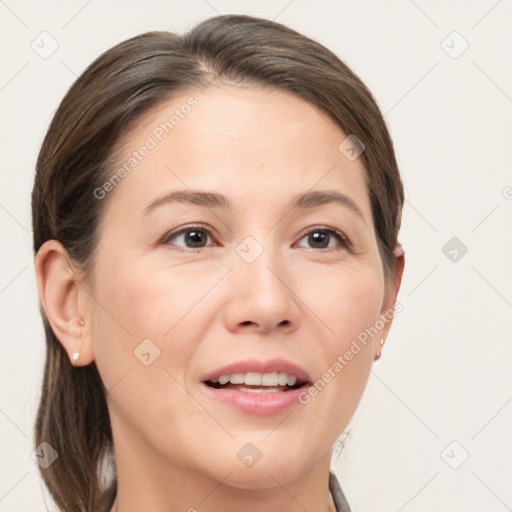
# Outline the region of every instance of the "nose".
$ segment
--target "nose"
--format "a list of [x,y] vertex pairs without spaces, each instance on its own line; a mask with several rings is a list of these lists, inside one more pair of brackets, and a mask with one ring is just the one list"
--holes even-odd
[[279,333],[290,332],[298,328],[300,320],[300,299],[294,291],[294,277],[290,271],[290,267],[273,255],[270,250],[265,250],[261,256],[250,263],[235,254],[234,269],[229,273],[229,287],[230,293],[224,319],[228,330],[232,332],[253,332],[266,333],[274,331]]

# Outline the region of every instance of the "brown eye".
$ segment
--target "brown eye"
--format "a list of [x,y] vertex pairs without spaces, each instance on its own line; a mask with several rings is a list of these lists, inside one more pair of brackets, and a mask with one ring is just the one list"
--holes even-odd
[[333,248],[337,246],[346,247],[348,246],[346,239],[342,234],[337,232],[336,230],[323,228],[322,229],[317,228],[307,233],[300,241],[299,243],[306,239],[307,247],[315,249]]
[[181,247],[194,249],[195,248],[201,248],[206,247],[211,239],[210,233],[205,228],[189,227],[173,233],[166,237],[163,243],[168,244],[177,245]]
[[329,246],[330,239],[331,235],[328,233],[316,231],[308,234],[308,242],[312,247],[319,248],[324,248]]

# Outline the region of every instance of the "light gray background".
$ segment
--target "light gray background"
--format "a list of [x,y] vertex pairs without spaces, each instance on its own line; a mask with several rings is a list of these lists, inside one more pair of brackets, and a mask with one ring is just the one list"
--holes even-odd
[[[43,492],[36,465],[31,458],[33,424],[42,374],[44,347],[32,261],[29,199],[37,153],[53,113],[71,83],[97,55],[125,38],[150,30],[182,31],[216,13],[248,13],[279,21],[323,43],[347,62],[372,90],[389,124],[406,188],[407,199],[400,238],[405,248],[407,265],[399,300],[405,309],[397,316],[381,360],[375,365],[364,397],[352,423],[356,427],[343,453],[332,462],[354,511],[471,511],[501,512],[512,508],[512,441],[511,330],[512,294],[512,174],[511,170],[512,120],[512,0],[451,1],[278,1],[240,2],[218,0],[170,1],[87,1],[47,2],[0,0],[0,102],[1,158],[0,221],[2,252],[0,271],[0,307],[2,336],[0,422],[1,439],[0,511],[44,510]],[[42,45],[40,33],[46,30],[58,43],[58,49],[45,60],[32,49],[31,43]],[[455,236],[469,249],[453,263],[441,250]],[[470,47],[457,58],[452,58],[464,48],[464,39]]]

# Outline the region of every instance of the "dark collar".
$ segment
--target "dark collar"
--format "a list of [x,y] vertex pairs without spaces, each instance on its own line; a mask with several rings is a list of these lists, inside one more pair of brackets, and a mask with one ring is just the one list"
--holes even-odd
[[329,474],[329,488],[333,498],[337,512],[351,512],[350,507],[342,490],[335,474],[331,471]]

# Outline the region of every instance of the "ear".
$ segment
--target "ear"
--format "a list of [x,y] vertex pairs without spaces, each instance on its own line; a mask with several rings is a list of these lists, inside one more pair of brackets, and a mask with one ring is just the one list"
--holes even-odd
[[83,284],[78,280],[76,271],[69,259],[67,251],[61,243],[55,240],[49,240],[42,245],[35,257],[34,263],[40,302],[49,323],[55,335],[65,349],[72,364],[78,366],[84,366],[89,364],[95,359],[90,335],[90,320],[87,316],[86,305],[86,291]]
[[405,263],[405,254],[401,244],[397,244],[393,252],[394,258],[390,276],[385,288],[385,294],[380,318],[383,320],[384,324],[374,344],[374,356],[375,360],[379,359],[382,348],[381,340],[385,341],[389,333],[394,317],[395,313],[401,310],[397,307],[395,311],[396,300],[401,284]]

